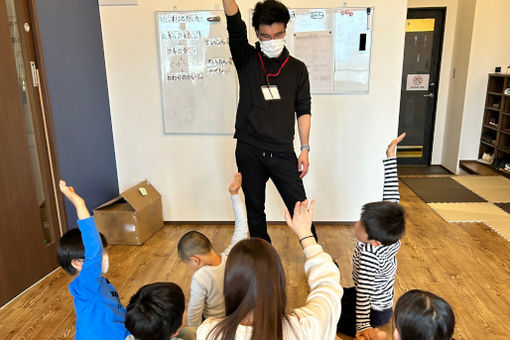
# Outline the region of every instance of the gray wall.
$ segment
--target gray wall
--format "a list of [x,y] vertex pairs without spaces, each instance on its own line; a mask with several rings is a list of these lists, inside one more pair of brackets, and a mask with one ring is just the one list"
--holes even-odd
[[[86,199],[89,210],[118,194],[118,184],[105,67],[98,3],[94,0],[36,0],[37,11],[54,125],[60,169],[62,178],[72,185]],[[76,215],[72,206],[66,201],[66,210],[70,227],[76,226]]]

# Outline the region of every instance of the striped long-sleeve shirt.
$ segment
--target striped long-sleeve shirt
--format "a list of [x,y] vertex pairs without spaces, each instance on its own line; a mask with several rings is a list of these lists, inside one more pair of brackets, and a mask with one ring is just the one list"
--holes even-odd
[[[356,288],[356,333],[371,327],[370,322],[370,309],[379,310],[384,310],[392,307],[394,294],[393,288],[397,267],[397,261],[396,256],[401,244],[400,241],[388,246],[381,245],[376,247],[358,241],[353,256],[353,278]],[[383,195],[383,200],[398,202],[400,198],[398,188],[397,163],[396,157],[383,160],[385,176]]]

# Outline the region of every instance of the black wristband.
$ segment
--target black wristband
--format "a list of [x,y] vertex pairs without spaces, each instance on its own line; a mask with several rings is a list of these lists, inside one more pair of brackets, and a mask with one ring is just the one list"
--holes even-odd
[[308,238],[312,238],[313,237],[314,239],[314,235],[311,235],[304,237],[299,240],[300,243],[304,240]]

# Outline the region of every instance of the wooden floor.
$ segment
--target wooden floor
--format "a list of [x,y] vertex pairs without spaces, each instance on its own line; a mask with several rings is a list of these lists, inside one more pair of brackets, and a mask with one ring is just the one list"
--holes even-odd
[[[457,320],[455,339],[507,339],[510,333],[510,244],[484,225],[476,223],[446,223],[411,191],[401,183],[402,202],[408,213],[407,232],[398,255],[398,272],[395,287],[396,298],[409,289],[417,288],[429,290],[445,298],[454,308]],[[188,296],[191,274],[183,264],[179,262],[176,252],[176,244],[180,236],[188,230],[195,229],[205,233],[219,250],[224,249],[233,231],[233,226],[184,226],[166,226],[142,247],[112,246],[110,250],[110,271],[107,276],[119,292],[122,302],[126,305],[131,295],[142,285],[157,281],[173,281],[179,284]],[[67,288],[71,278],[60,269],[0,311],[0,339],[73,339],[75,321],[72,300]],[[295,236],[283,226],[271,226],[270,231],[274,245],[280,253],[284,264],[288,282],[289,308],[300,306],[305,302],[307,289],[303,267],[303,255]],[[340,265],[342,286],[352,286],[351,272],[352,268],[351,258],[355,242],[351,226],[318,226],[319,241]],[[388,325],[382,329],[390,331],[392,325]]]

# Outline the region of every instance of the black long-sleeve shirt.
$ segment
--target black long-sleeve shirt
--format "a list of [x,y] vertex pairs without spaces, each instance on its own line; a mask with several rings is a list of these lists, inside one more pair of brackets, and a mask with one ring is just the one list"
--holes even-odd
[[[247,28],[238,11],[234,16],[227,16],[227,28],[229,35],[229,44],[234,64],[238,74],[240,89],[240,94],[236,117],[235,131],[234,138],[269,151],[288,151],[293,149],[293,143],[295,132],[295,118],[305,114],[311,114],[311,99],[308,72],[304,63],[289,55],[286,47],[278,58],[268,58],[261,51],[258,42],[255,47],[249,44],[247,36]],[[281,100],[265,100],[262,91],[262,86],[267,85],[266,77],[259,56],[260,52],[267,74],[276,74],[285,60],[289,58],[278,77],[269,77],[269,85],[277,85]]]

